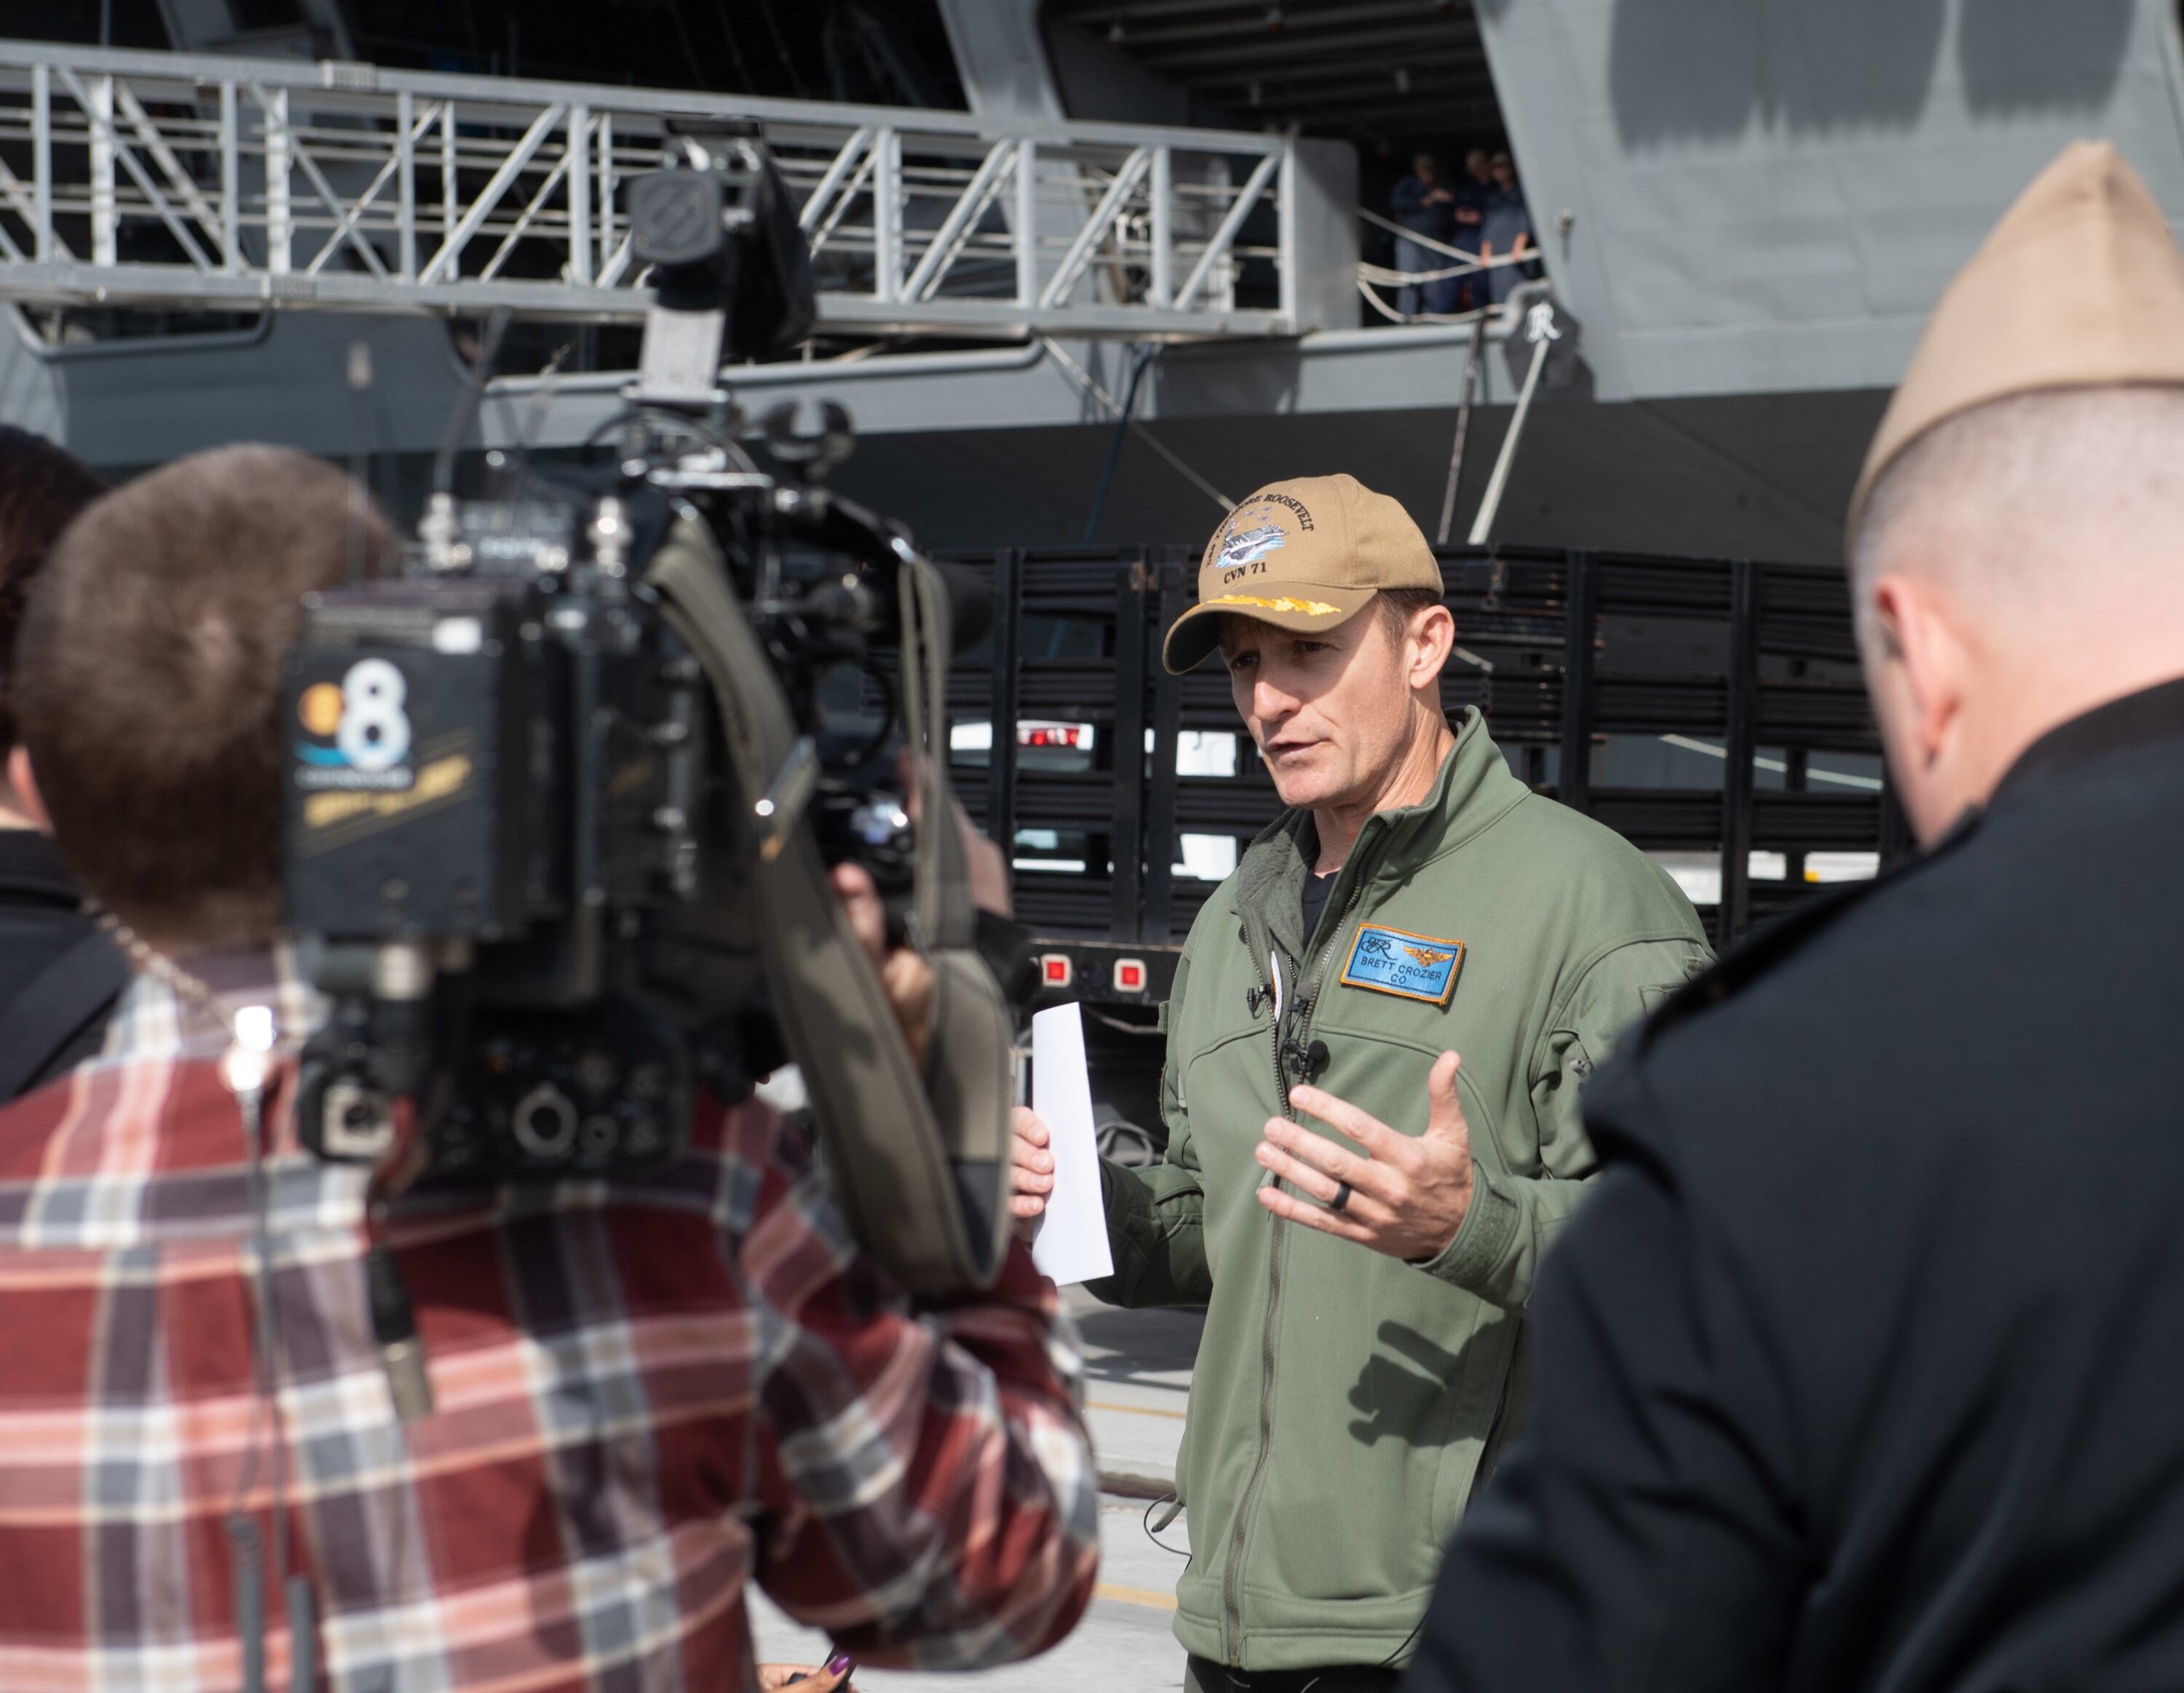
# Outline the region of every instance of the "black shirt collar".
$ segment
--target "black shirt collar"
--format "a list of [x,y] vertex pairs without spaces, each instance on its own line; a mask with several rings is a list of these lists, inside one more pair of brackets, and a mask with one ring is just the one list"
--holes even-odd
[[0,828],[0,897],[18,900],[36,900],[72,908],[80,905],[81,895],[50,839],[36,829]]
[[2184,677],[2110,701],[2054,727],[2025,749],[1997,785],[1994,798],[1998,800],[2027,788],[2036,788],[2052,777],[2105,755],[2184,738]]

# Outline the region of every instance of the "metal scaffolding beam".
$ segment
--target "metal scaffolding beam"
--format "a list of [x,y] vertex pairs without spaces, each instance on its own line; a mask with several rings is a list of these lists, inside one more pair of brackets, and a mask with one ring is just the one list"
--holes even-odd
[[656,167],[671,120],[744,119],[759,123],[799,203],[820,281],[820,327],[836,333],[1171,337],[1291,335],[1324,326],[1320,303],[1344,299],[1353,251],[1314,253],[1301,235],[1346,223],[1350,208],[1323,204],[1327,172],[1295,169],[1296,139],[1245,132],[983,119],[961,114],[385,70],[365,64],[271,61],[0,42],[0,301],[42,305],[127,304],[170,310],[306,308],[366,313],[476,313],[499,305],[532,317],[603,321],[641,317],[650,295],[632,256],[616,191],[632,175]]

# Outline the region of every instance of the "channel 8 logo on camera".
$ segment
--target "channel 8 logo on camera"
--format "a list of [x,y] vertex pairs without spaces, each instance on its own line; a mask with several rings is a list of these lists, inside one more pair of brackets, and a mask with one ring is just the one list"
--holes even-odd
[[351,663],[340,682],[319,682],[304,689],[298,700],[298,717],[307,738],[297,746],[299,783],[309,788],[408,788],[414,778],[408,762],[413,733],[405,706],[409,686],[402,670],[387,658],[366,657]]

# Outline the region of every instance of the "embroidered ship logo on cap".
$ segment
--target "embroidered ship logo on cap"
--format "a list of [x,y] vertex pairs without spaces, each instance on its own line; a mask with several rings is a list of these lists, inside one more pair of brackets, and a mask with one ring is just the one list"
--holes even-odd
[[1279,525],[1270,523],[1230,535],[1223,543],[1217,555],[1221,564],[1231,567],[1251,564],[1284,547],[1288,540],[1285,532]]
[[1361,926],[1339,979],[1342,984],[1446,1006],[1451,998],[1465,950],[1464,942],[1412,934],[1379,925]]

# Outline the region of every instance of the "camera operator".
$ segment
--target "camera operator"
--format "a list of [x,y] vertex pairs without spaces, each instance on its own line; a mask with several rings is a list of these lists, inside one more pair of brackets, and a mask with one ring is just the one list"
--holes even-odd
[[[847,1236],[810,1148],[759,1102],[700,1107],[682,1159],[649,1176],[474,1194],[420,1188],[394,1201],[382,1228],[415,1306],[436,1410],[398,1420],[366,1317],[365,1168],[314,1161],[298,1144],[292,1066],[279,1062],[265,1094],[265,1156],[252,1157],[252,1116],[221,1079],[248,1030],[270,1023],[281,1059],[292,1058],[320,1010],[276,933],[283,750],[281,657],[299,627],[298,596],[339,581],[351,552],[381,560],[392,543],[337,471],[292,452],[235,447],[172,464],[100,500],[58,548],[25,628],[15,778],[138,966],[103,1055],[0,1114],[0,1314],[13,1349],[0,1402],[0,1685],[105,1682],[452,1688],[759,1685],[742,1596],[750,1580],[864,1662],[959,1669],[1026,1657],[1060,1640],[1090,1597],[1097,1503],[1072,1343],[1052,1290],[1017,1246],[992,1290],[915,1307]],[[892,1000],[916,1022],[918,972],[888,962]]]

